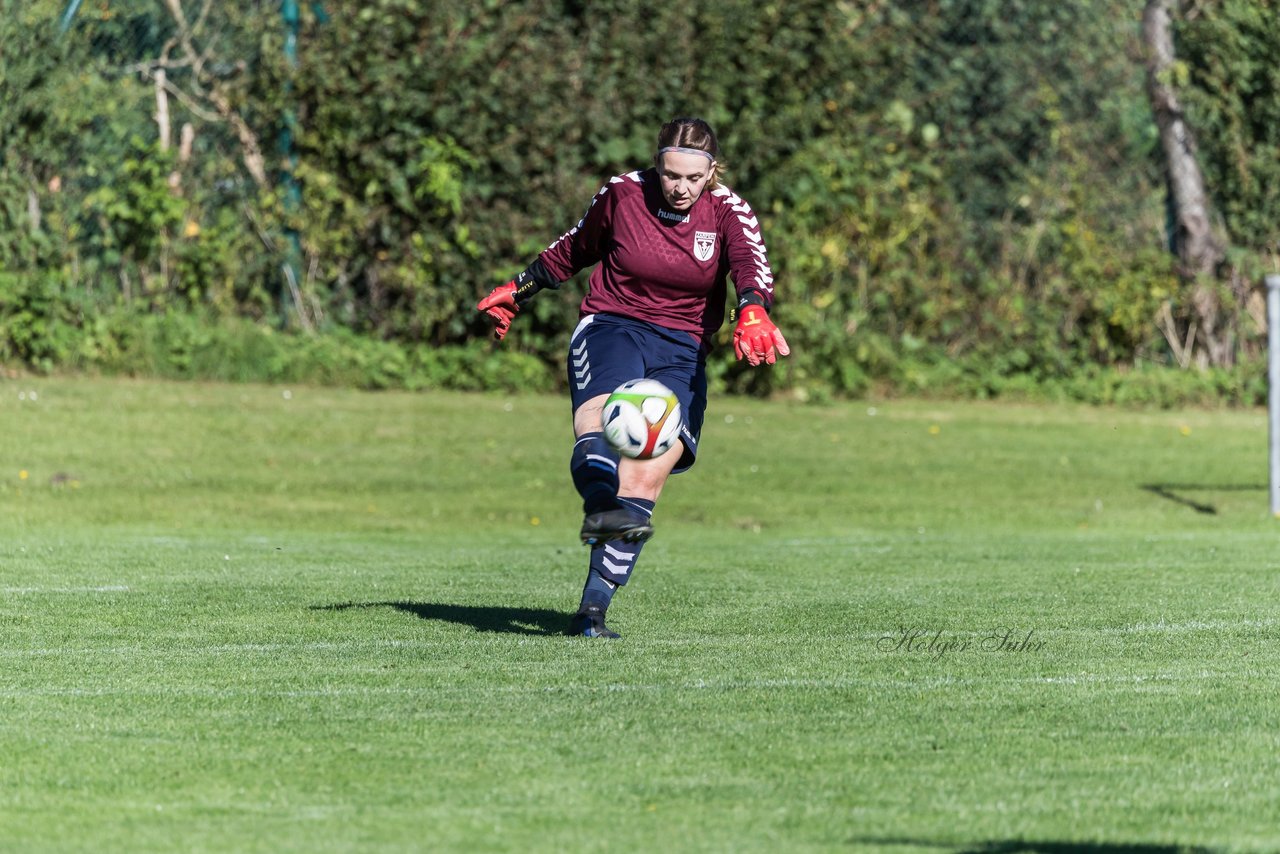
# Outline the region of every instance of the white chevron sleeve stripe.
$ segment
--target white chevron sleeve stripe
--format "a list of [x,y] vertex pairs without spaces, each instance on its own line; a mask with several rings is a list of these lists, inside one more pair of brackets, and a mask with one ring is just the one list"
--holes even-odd
[[742,232],[753,255],[753,272],[752,281],[764,292],[772,295],[774,278],[768,260],[759,221],[748,203],[727,187],[722,186],[711,191],[711,195],[730,207],[742,227]]
[[588,207],[587,211],[574,227],[551,243],[547,248],[548,251],[567,239],[571,239],[583,227],[587,215],[599,199],[607,193],[611,184],[618,183],[625,179],[620,176],[611,177],[609,184],[604,185],[592,199]]

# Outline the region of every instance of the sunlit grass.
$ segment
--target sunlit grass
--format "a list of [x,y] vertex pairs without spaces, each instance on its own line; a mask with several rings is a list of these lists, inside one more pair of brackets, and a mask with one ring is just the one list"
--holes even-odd
[[1280,847],[1277,524],[1267,513],[1264,415],[1256,412],[1158,412],[898,401],[815,406],[714,399],[697,467],[668,484],[634,582],[620,592],[609,621],[625,638],[609,644],[562,637],[586,568],[568,472],[568,403],[557,397],[377,394],[303,388],[29,379],[0,385],[0,850],[608,850],[1175,851],[1179,846],[1264,852]]

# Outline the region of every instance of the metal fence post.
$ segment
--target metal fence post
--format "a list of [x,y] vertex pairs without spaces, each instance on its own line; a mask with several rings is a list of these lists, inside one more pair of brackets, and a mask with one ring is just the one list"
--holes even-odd
[[81,5],[82,0],[70,0],[60,21],[59,30],[60,34],[65,34],[70,27]]
[[1270,477],[1269,482],[1270,510],[1273,516],[1280,517],[1280,274],[1266,275],[1267,299],[1268,355],[1269,450]]
[[[295,310],[302,317],[300,271],[302,254],[299,235],[293,220],[300,215],[301,191],[296,178],[297,158],[294,143],[297,120],[291,101],[292,79],[284,84],[288,103],[285,108],[279,146],[282,159],[283,200],[286,219],[285,232],[285,256],[282,267],[285,280],[280,299],[281,326],[291,327]],[[297,0],[282,0],[281,11],[285,29],[284,50],[287,66],[291,75],[297,71],[297,42],[300,20]]]

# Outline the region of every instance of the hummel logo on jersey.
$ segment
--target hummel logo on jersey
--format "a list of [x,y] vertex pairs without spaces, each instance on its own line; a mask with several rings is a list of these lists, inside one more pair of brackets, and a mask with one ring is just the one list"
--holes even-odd
[[658,214],[659,218],[670,220],[681,223],[690,221],[690,216],[687,214],[681,214],[663,209],[659,209]]
[[706,262],[712,258],[715,248],[716,233],[712,232],[696,231],[694,241],[694,254],[696,259],[701,262]]

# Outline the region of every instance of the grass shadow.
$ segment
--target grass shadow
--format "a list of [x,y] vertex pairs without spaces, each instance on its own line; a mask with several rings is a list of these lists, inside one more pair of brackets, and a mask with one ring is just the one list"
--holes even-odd
[[544,609],[497,606],[479,606],[401,601],[384,601],[311,606],[311,610],[338,612],[357,609],[390,608],[427,620],[450,622],[468,626],[477,631],[486,632],[539,635],[544,636],[565,634],[570,617],[565,613]]
[[1182,494],[1186,492],[1259,491],[1267,491],[1268,486],[1246,485],[1177,484],[1141,484],[1142,489],[1163,498],[1190,508],[1201,514],[1216,515],[1218,511],[1215,505],[1196,501]]
[[851,845],[869,845],[932,848],[960,854],[1214,854],[1214,849],[1197,846],[1131,843],[1081,842],[1017,840],[997,840],[961,845],[914,839],[872,838],[857,838],[848,840]]

